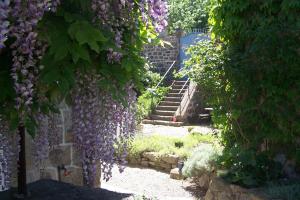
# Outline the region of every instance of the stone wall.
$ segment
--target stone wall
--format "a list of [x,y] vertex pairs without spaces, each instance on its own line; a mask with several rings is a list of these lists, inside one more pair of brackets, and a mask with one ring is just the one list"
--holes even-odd
[[[71,110],[65,103],[60,106],[60,114],[55,115],[55,122],[57,126],[57,129],[52,131],[59,131],[59,135],[61,135],[61,143],[57,147],[50,151],[49,157],[45,164],[45,167],[41,169],[41,177],[49,179],[57,180],[61,179],[62,182],[72,183],[76,185],[83,185],[83,176],[82,169],[79,156],[73,144],[73,139],[71,129],[72,124],[71,115]],[[58,172],[58,166],[65,166],[67,171],[61,170],[60,175]]]
[[[36,181],[40,179],[46,179],[59,180],[59,179],[63,182],[71,183],[79,186],[83,185],[83,176],[81,164],[79,155],[75,148],[73,144],[73,136],[71,130],[72,123],[71,114],[71,109],[64,103],[60,105],[60,113],[54,115],[54,120],[55,128],[50,130],[57,132],[55,134],[59,136],[60,144],[56,146],[50,151],[49,158],[45,161],[40,164],[36,163],[33,157],[32,142],[31,136],[27,135],[26,140],[26,148],[27,170],[27,182],[30,183]],[[12,183],[15,187],[17,182],[16,177],[17,171],[14,169],[14,175]],[[100,186],[100,172],[98,172],[98,176],[95,186]],[[67,171],[61,170],[60,175],[58,172],[58,167],[64,165]]]
[[223,180],[220,178],[214,177],[210,182],[208,191],[207,192],[204,200],[270,200],[266,195],[257,189],[246,189],[239,186],[227,183]]
[[180,46],[178,37],[173,35],[164,35],[166,36],[161,36],[161,39],[170,43],[173,46],[167,45],[167,44],[163,47],[159,45],[149,45],[145,46],[143,53],[143,56],[146,57],[149,62],[152,63],[155,68],[154,71],[158,72],[162,74],[166,72],[173,62],[176,61],[178,65],[179,54],[179,50]]
[[145,152],[137,158],[135,158],[129,159],[129,164],[133,165],[137,165],[165,171],[168,172],[170,172],[170,170],[176,168],[179,160],[180,159],[178,156],[174,155],[166,154],[167,155],[162,155],[156,152]]

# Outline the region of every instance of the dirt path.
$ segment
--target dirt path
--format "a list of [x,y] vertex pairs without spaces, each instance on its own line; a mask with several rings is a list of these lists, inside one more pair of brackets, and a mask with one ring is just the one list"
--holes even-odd
[[120,174],[117,167],[114,167],[113,172],[113,176],[111,180],[107,182],[102,181],[102,188],[112,191],[124,193],[132,193],[138,195],[144,195],[148,197],[156,198],[160,200],[189,200],[202,199],[198,197],[204,194],[198,194],[194,195],[195,191],[198,193],[202,191],[196,190],[193,184],[187,181],[183,181],[170,179],[168,174],[151,169],[130,167],[127,167],[124,172]]

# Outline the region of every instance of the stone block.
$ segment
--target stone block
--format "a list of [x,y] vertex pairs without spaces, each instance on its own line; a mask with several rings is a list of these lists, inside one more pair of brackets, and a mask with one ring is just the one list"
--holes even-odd
[[82,169],[78,167],[67,167],[67,173],[61,172],[61,181],[68,183],[70,183],[78,186],[82,186],[83,184],[83,176]]
[[82,164],[81,160],[80,153],[76,148],[77,147],[72,146],[72,163],[70,163],[74,166],[81,166]]
[[208,189],[209,187],[210,180],[210,176],[208,174],[204,174],[199,178],[197,179],[197,183],[201,188]]
[[62,112],[64,127],[66,131],[70,131],[72,127],[72,113],[71,109],[66,109],[62,111]]
[[71,165],[71,145],[66,145],[62,146],[59,146],[53,150],[49,153],[49,163],[52,167],[56,167],[62,165]]
[[160,159],[160,154],[156,152],[145,152],[144,154],[143,152],[143,157],[148,159],[153,162],[158,162]]
[[165,162],[159,162],[158,165],[164,169],[167,169],[168,171],[172,169],[172,168],[171,164],[169,164]]
[[65,143],[74,143],[74,135],[72,131],[70,130],[66,130],[64,135],[65,139]]
[[41,178],[44,179],[58,180],[58,178],[57,169],[55,168],[47,168],[43,170],[41,170]]
[[226,183],[223,179],[216,177],[214,177],[211,181],[209,187],[209,189],[213,192],[226,192],[231,193],[231,191],[230,184]]
[[181,173],[180,173],[178,168],[175,168],[171,170],[170,173],[170,178],[173,179],[179,180],[183,179],[183,177]]
[[179,158],[180,157],[176,155],[166,154],[168,155],[163,155],[161,159],[165,162],[170,164],[173,165],[177,165]]
[[148,167],[149,166],[149,162],[147,161],[141,161],[141,165],[145,167]]

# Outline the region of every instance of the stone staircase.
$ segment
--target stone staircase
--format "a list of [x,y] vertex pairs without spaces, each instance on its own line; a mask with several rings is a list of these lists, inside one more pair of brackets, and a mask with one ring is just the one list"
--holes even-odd
[[177,112],[180,107],[183,97],[188,89],[190,83],[185,81],[174,81],[172,85],[171,84],[171,89],[165,98],[160,103],[149,117],[149,119],[147,119],[143,120],[143,124],[163,125],[172,126],[181,126],[185,123],[181,120],[175,117]]

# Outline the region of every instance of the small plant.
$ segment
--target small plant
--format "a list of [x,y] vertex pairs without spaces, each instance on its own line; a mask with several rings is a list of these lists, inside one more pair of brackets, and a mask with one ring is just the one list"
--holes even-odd
[[140,122],[152,112],[154,108],[158,105],[165,95],[166,95],[170,88],[168,87],[160,87],[153,91],[150,89],[143,92],[143,93],[139,98],[138,96],[137,108],[136,119],[138,123]]
[[210,174],[214,172],[216,164],[216,160],[218,153],[217,148],[210,144],[205,144],[207,145],[202,145],[196,148],[192,154],[192,155],[185,163],[185,165],[183,169],[183,175],[187,177],[200,177],[204,174]]
[[175,141],[175,146],[176,148],[180,148],[184,146],[184,143],[181,141],[177,141],[176,143]]
[[188,127],[188,132],[191,133],[194,128],[195,127]]

